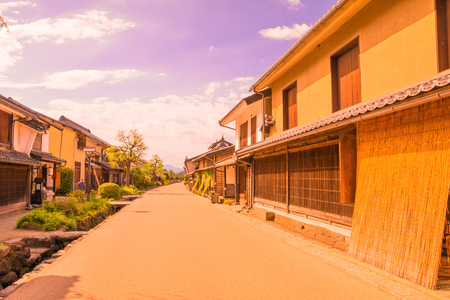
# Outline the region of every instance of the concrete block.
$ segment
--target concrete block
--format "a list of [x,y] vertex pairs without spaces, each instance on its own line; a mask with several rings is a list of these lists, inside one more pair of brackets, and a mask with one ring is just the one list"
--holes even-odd
[[343,251],[348,251],[348,245],[342,242],[335,242],[333,246],[334,247]]

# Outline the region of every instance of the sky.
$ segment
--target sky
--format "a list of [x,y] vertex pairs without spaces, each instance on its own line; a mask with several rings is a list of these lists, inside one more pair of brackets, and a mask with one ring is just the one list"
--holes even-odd
[[14,99],[33,109],[56,119],[62,115],[90,129],[92,133],[112,144],[117,144],[116,137],[118,130],[137,129],[150,149],[147,155],[158,154],[166,164],[181,168],[186,157],[192,157],[207,151],[208,146],[223,136],[234,144],[234,131],[219,126],[218,121],[244,97],[250,94],[249,87],[299,38],[334,4],[336,0],[97,0],[60,0],[10,1],[0,0],[0,14],[8,24],[9,32],[4,27],[0,32],[0,94]]

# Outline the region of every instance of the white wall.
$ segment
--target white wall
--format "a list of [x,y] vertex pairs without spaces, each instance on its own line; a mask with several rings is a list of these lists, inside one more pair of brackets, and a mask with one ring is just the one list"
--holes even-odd
[[226,169],[226,184],[235,184],[236,182],[235,177],[235,167],[233,166],[227,166]]
[[47,131],[47,133],[42,135],[42,147],[41,151],[45,152],[49,152],[49,131]]
[[29,127],[18,122],[14,122],[14,150],[29,155],[35,138],[38,131],[35,130]]

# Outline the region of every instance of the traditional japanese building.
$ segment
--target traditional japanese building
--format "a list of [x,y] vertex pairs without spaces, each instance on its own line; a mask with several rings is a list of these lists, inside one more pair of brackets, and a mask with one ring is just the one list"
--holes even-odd
[[[236,151],[236,160],[245,161],[250,172],[247,188],[252,208],[273,212],[281,217],[293,219],[310,232],[312,237],[342,249],[347,249],[355,257],[401,277],[429,288],[434,288],[438,279],[439,264],[445,268],[445,261],[441,259],[442,240],[449,234],[446,215],[450,176],[450,120],[450,83],[448,33],[450,29],[450,2],[445,0],[362,0],[354,1],[340,0],[276,61],[251,87],[251,91],[261,96],[254,110],[244,99],[219,122],[224,126],[235,120],[236,139],[240,141]],[[254,134],[254,126],[261,140],[247,143],[248,137]],[[255,117],[256,126],[250,125]],[[258,133],[259,127],[264,134]]]

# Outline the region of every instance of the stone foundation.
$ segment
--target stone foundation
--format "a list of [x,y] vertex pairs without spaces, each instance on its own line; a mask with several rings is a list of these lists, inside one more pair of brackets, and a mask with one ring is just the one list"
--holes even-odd
[[301,235],[306,238],[318,241],[332,247],[339,249],[343,251],[347,251],[350,244],[350,237],[335,232],[324,228],[301,222],[295,219],[284,216],[279,214],[275,212],[270,211],[257,207],[253,207],[252,211],[249,215],[265,221],[272,221],[276,224],[280,225],[288,230]]

